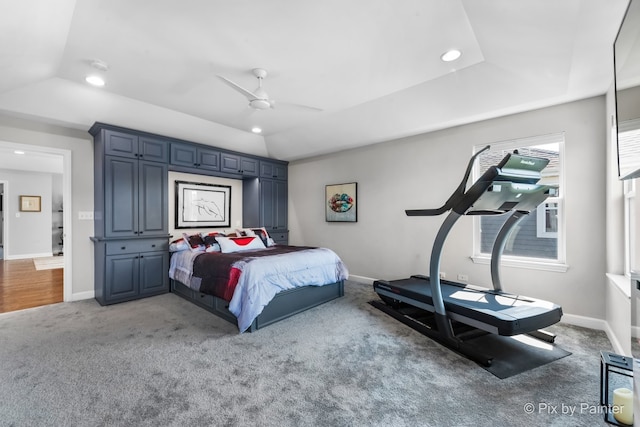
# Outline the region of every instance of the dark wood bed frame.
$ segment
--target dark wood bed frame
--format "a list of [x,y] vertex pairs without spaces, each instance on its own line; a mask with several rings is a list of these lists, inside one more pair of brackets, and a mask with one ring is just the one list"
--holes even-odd
[[[322,286],[307,286],[296,288],[278,293],[264,309],[247,330],[251,332],[329,301],[344,296],[344,280],[335,283]],[[184,298],[198,306],[228,321],[237,325],[237,318],[228,309],[229,302],[217,297],[198,292],[175,280],[171,280],[171,292]]]

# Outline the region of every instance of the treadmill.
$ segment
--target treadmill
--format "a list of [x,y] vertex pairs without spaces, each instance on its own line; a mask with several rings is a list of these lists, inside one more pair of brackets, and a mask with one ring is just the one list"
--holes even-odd
[[[416,275],[403,279],[389,281],[383,280],[374,281],[373,288],[380,298],[370,304],[447,347],[485,366],[491,366],[493,357],[480,351],[472,345],[471,340],[480,335],[489,333],[507,336],[526,334],[548,342],[554,342],[555,335],[541,329],[559,322],[562,316],[562,309],[559,305],[542,300],[508,293],[502,290],[499,272],[500,260],[509,236],[519,222],[549,197],[557,194],[557,187],[539,184],[541,172],[548,164],[548,159],[521,155],[516,152],[507,154],[498,164],[489,168],[469,189],[465,190],[470,173],[476,158],[491,147],[487,145],[470,159],[463,180],[442,207],[435,209],[405,210],[407,216],[435,216],[449,212],[435,238],[430,260],[430,276]],[[441,257],[446,237],[459,218],[464,215],[504,215],[509,215],[496,236],[491,255],[491,274],[493,289],[489,289],[441,279],[439,274]]]

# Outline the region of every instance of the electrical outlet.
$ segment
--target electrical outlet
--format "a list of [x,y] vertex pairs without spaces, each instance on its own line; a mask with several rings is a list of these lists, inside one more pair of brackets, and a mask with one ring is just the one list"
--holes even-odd
[[458,280],[462,282],[468,282],[468,275],[464,274],[458,274],[457,277]]
[[446,274],[445,272],[441,272],[439,273],[440,279],[444,279],[446,278]]

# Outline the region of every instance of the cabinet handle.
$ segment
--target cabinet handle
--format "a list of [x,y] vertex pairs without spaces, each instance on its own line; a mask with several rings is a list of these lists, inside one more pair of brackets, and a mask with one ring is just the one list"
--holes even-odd
[[124,246],[120,248],[122,249],[120,250],[126,250],[126,247]]
[[141,231],[137,233],[142,234],[143,234],[143,231]]
[[154,244],[152,244],[151,247],[154,248],[157,246]]

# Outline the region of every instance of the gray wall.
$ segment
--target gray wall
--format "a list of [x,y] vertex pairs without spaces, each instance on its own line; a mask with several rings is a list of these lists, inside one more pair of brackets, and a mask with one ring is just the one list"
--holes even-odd
[[[52,173],[39,173],[0,169],[0,180],[7,182],[4,200],[5,217],[8,227],[8,234],[4,240],[4,259],[16,259],[48,256],[52,256],[52,235],[51,231],[52,217]],[[20,212],[19,195],[41,196],[41,212]]]
[[[324,246],[334,249],[344,260],[352,275],[373,278],[393,279],[407,277],[411,274],[427,274],[432,243],[444,217],[406,217],[404,209],[438,207],[443,203],[460,181],[473,146],[512,139],[561,132],[565,132],[566,212],[567,259],[568,269],[565,273],[502,266],[501,275],[505,290],[552,301],[562,305],[566,314],[604,319],[605,245],[605,171],[606,165],[605,96],[585,100],[383,143],[373,146],[291,163],[289,169],[289,223],[291,243]],[[455,226],[446,242],[442,262],[442,269],[450,279],[461,273],[469,276],[470,283],[486,286],[491,285],[489,266],[474,264],[469,258],[473,253],[472,218],[463,218]],[[358,223],[326,223],[324,219],[324,186],[330,183],[358,182]]]

